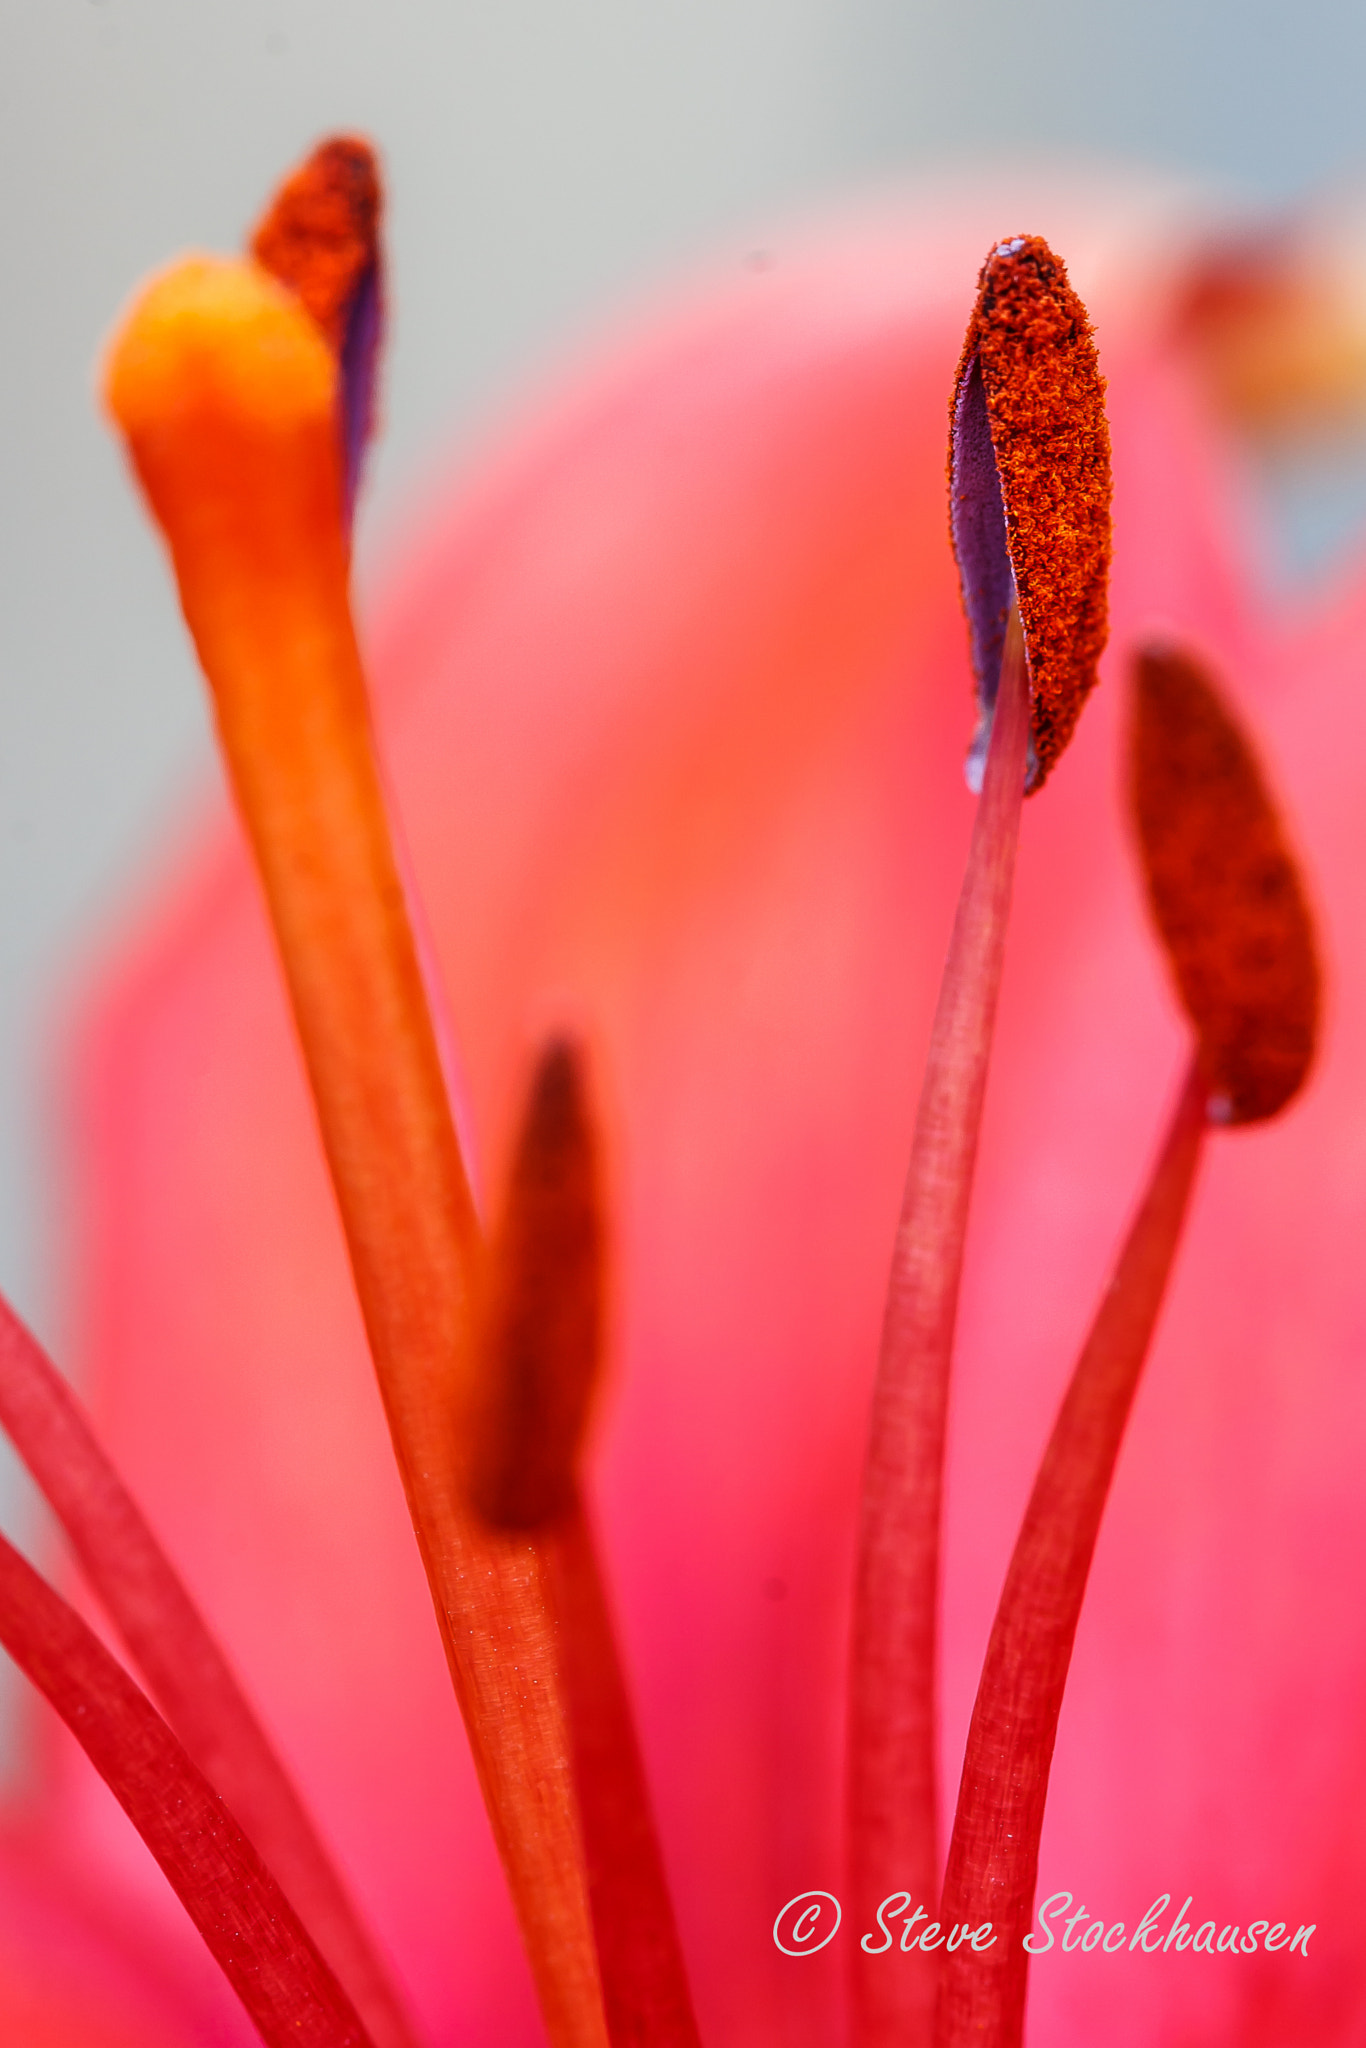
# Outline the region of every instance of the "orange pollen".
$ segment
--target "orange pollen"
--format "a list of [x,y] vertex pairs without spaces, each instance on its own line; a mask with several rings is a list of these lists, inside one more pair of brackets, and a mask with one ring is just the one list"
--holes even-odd
[[1028,657],[1033,748],[1037,763],[1029,788],[1037,789],[1070,739],[1083,703],[1097,680],[1097,663],[1107,637],[1107,581],[1111,550],[1110,448],[1102,379],[1087,311],[1069,282],[1063,263],[1038,236],[1022,236],[997,245],[984,264],[954,387],[955,401],[974,371],[980,372],[1004,509],[1007,544]]
[[321,144],[281,186],[251,238],[251,252],[257,262],[297,295],[339,354],[358,289],[377,262],[381,191],[374,152],[362,138],[338,137]]
[[1137,654],[1130,768],[1133,808],[1150,903],[1184,1004],[1197,1033],[1202,1071],[1211,1092],[1210,1121],[1239,1124],[1271,1117],[1299,1091],[1314,1056],[1320,1005],[1320,973],[1312,920],[1298,869],[1250,742],[1206,672],[1185,651],[1154,644]]

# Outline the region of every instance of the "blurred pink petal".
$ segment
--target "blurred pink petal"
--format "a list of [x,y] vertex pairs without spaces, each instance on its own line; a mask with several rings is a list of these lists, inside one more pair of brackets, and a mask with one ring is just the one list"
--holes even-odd
[[225,2028],[218,2011],[237,2005],[229,1992],[224,1999],[215,1984],[204,1997],[204,1984],[222,1979],[211,1961],[206,1972],[194,1955],[188,1969],[142,1925],[140,1913],[112,1893],[101,1872],[86,1870],[23,1822],[9,1824],[0,1840],[0,2039],[30,2048],[221,2048],[257,2037],[234,2016]]
[[[1142,911],[1115,795],[1121,661],[1134,635],[1160,616],[1211,655],[1261,734],[1321,894],[1334,1014],[1306,1106],[1265,1132],[1217,1141],[1110,1508],[1062,1721],[1040,1882],[1131,1926],[1164,1889],[1225,1920],[1318,1920],[1310,1960],[1053,1955],[1035,1967],[1030,2027],[1040,2042],[1345,2041],[1366,1914],[1366,1863],[1350,1822],[1365,1749],[1366,1651],[1355,1587],[1366,1521],[1357,1239],[1366,1198],[1365,987],[1336,944],[1366,913],[1359,774],[1361,590],[1315,619],[1275,615],[1258,595],[1235,473],[1167,323],[1190,227],[1170,194],[1094,186],[944,188],[785,249],[773,268],[704,287],[589,364],[430,509],[390,582],[370,635],[383,741],[448,995],[485,1185],[498,1184],[531,1051],[551,1024],[584,1032],[610,1118],[618,1284],[615,1385],[600,1452],[601,1513],[703,2034],[712,2046],[838,2041],[843,1944],[796,1964],[773,1947],[773,1914],[797,1890],[841,1887],[839,1729],[856,1495],[885,1275],[929,1018],[972,811],[961,773],[973,702],[945,519],[945,400],[982,253],[1024,225],[1058,247],[1093,315],[1111,396],[1117,560],[1106,676],[1065,764],[1027,816],[965,1289],[950,1478],[944,1751],[949,1796],[994,1602],[1043,1436],[1144,1168],[1181,1055],[1182,1033]],[[78,1109],[78,1361],[111,1450],[234,1655],[436,2042],[535,2042],[539,2029],[388,1450],[276,967],[236,829],[220,818],[107,966],[83,1036]],[[62,1773],[57,1817],[176,1939],[170,1907],[99,1793],[74,1766]]]

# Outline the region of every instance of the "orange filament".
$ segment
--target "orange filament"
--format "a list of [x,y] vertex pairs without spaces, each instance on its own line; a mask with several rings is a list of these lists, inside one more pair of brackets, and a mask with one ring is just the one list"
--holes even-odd
[[480,1511],[498,1524],[535,1530],[551,1585],[609,2035],[616,2048],[697,2048],[697,2030],[630,1699],[589,1518],[579,1499],[579,1466],[590,1401],[600,1374],[603,1340],[604,1237],[597,1139],[587,1100],[581,1055],[565,1041],[555,1041],[543,1053],[535,1073],[501,1222],[493,1241],[480,1356],[487,1385],[471,1457],[471,1492]]
[[377,263],[381,194],[374,152],[364,139],[338,136],[321,145],[282,183],[254,232],[249,248],[256,261],[295,293],[322,330],[335,354],[340,354],[351,309],[364,277]]
[[491,1245],[482,1344],[487,1393],[477,1416],[471,1462],[471,1494],[483,1514],[498,1527],[532,1529],[568,1512],[576,1499],[578,1462],[602,1348],[602,1223],[595,1141],[584,1097],[579,1057],[571,1046],[556,1041],[543,1056],[536,1071],[501,1224]]
[[453,1677],[553,2043],[602,2048],[605,2032],[551,1620],[540,1558],[528,1542],[492,1532],[468,1509],[454,1464],[468,1422],[472,1376],[471,1287],[480,1253],[477,1225],[455,1137],[374,761],[362,669],[349,608],[334,359],[317,326],[290,293],[254,264],[194,259],[147,288],[114,342],[107,370],[107,398],[172,555],[184,610],[212,691],[220,735],[275,927],[386,1410]]
[[1299,1091],[1312,1060],[1318,1026],[1320,979],[1312,922],[1299,874],[1251,745],[1208,676],[1190,656],[1172,647],[1151,646],[1137,656],[1131,750],[1132,802],[1151,906],[1184,1004],[1196,1031],[1213,1120],[1237,1124],[1271,1117]]
[[1030,790],[1037,789],[1072,736],[1083,702],[1093,687],[1107,632],[1107,577],[1111,549],[1109,436],[1104,409],[1104,391],[1088,316],[1060,260],[1039,237],[1023,236],[996,246],[984,265],[955,384],[955,395],[975,361],[980,368],[1004,508],[1008,548],[1028,656],[1033,744],[1038,766]]

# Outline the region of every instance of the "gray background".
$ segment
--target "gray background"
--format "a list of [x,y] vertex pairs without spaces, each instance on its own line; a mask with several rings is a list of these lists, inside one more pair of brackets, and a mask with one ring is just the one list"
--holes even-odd
[[0,1285],[55,1340],[62,1325],[53,1277],[60,1194],[51,1164],[49,1047],[70,965],[211,772],[202,703],[164,571],[92,402],[92,366],[101,334],[138,274],[190,243],[232,248],[280,171],[328,128],[362,126],[383,146],[392,196],[394,340],[386,381],[387,430],[360,532],[361,568],[404,489],[496,399],[605,305],[708,243],[743,250],[769,213],[928,161],[1025,151],[1101,151],[1191,168],[1275,200],[1354,170],[1362,152],[1360,79],[1366,74],[1366,7],[1321,0],[644,0],[4,0],[0,10],[0,238],[0,860]]

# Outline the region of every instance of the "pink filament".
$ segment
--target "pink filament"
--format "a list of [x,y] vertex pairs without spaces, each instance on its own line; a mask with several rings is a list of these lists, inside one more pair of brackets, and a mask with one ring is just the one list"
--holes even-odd
[[296,1791],[247,1702],[228,1663],[139,1510],[109,1463],[69,1387],[7,1304],[0,1298],[0,1421],[67,1533],[89,1581],[190,1756],[241,1822],[357,2007],[378,2048],[412,2048],[414,2037],[357,1913],[317,1836]]
[[935,2041],[940,2048],[1015,2048],[1022,2038],[1029,1958],[1021,1943],[1031,1912],[1050,1765],[1077,1624],[1101,1519],[1130,1409],[1179,1243],[1206,1127],[1207,1087],[1194,1061],[1185,1080],[1158,1162],[1077,1365],[1041,1464],[1002,1592],[971,1722],[940,1917],[945,1924],[992,1922],[996,1941],[980,1953],[962,1945],[944,1963]]
[[[852,1892],[863,1926],[886,1895],[908,1887],[915,1902],[931,1903],[938,1891],[935,1743],[936,1650],[942,1473],[948,1381],[969,1202],[1012,887],[1029,729],[1027,674],[1017,617],[1011,613],[986,772],[933,1028],[894,1254],[873,1405],[856,1578],[848,1773]],[[855,1953],[856,2038],[868,2048],[919,2048],[931,2037],[938,1959],[917,1954],[894,1972],[860,1967]]]
[[7,1541],[0,1537],[0,1642],[65,1721],[151,1851],[269,2048],[374,2048],[359,2018],[278,1885],[221,1800],[148,1700],[70,1606],[56,1594]]

